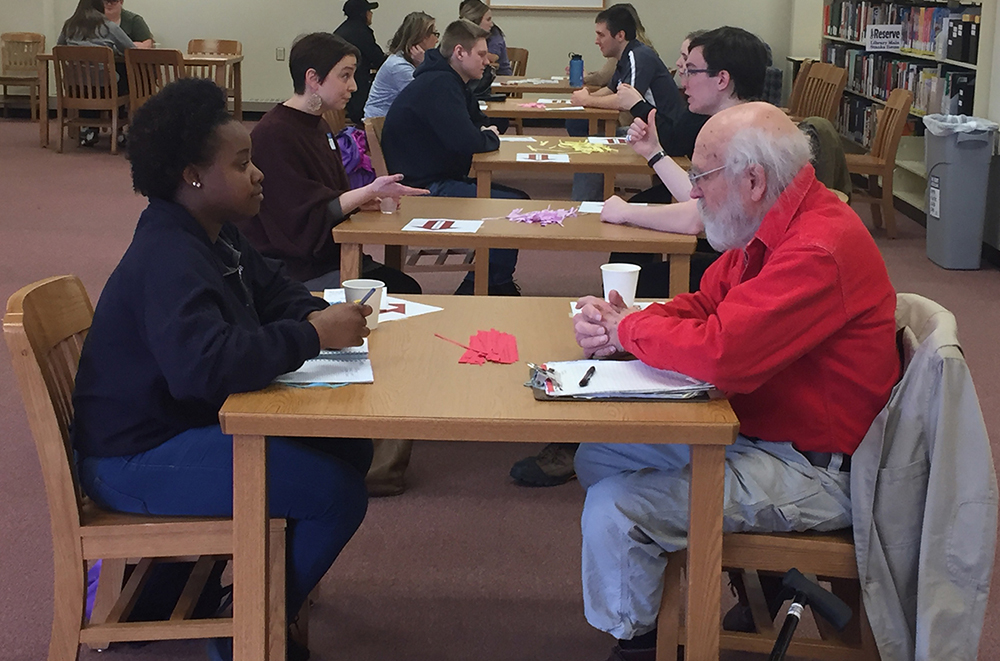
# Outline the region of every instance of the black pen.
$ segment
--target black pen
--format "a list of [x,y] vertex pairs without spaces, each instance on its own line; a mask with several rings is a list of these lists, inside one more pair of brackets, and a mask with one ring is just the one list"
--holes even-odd
[[579,384],[580,387],[586,387],[596,372],[596,367],[592,365],[586,372],[580,381]]

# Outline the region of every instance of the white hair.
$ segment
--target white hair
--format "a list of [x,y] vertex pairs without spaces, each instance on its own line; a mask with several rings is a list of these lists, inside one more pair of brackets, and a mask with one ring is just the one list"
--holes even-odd
[[773,204],[802,168],[811,161],[812,153],[809,138],[799,131],[779,136],[775,136],[758,128],[749,127],[738,130],[730,140],[725,159],[727,177],[733,181],[751,165],[760,165],[765,171],[767,189],[764,199],[767,209]]

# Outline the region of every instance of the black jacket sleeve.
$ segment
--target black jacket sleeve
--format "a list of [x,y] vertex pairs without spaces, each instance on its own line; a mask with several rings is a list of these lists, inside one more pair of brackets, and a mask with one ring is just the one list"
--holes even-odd
[[[666,154],[670,156],[685,156],[689,158],[693,155],[695,139],[709,116],[696,114],[685,109],[674,117],[670,113],[657,111],[656,128],[660,144]],[[647,121],[649,113],[654,107],[646,101],[641,99],[630,110],[632,116]]]

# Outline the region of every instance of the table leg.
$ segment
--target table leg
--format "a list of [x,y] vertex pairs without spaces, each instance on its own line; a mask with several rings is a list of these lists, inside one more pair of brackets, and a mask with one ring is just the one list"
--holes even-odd
[[49,145],[48,104],[49,98],[48,94],[49,90],[49,70],[48,61],[39,59],[37,63],[39,82],[39,129],[40,147],[45,148]]
[[386,245],[384,248],[384,264],[389,267],[393,268],[397,270],[402,270],[405,256],[405,246],[391,245]]
[[614,195],[616,178],[615,177],[615,171],[608,170],[608,171],[603,172],[603,199],[606,200]]
[[266,441],[264,436],[233,436],[233,530],[234,540],[233,567],[234,607],[233,636],[235,661],[265,661],[268,649],[269,576],[268,547],[269,542],[266,461]]
[[604,120],[604,131],[605,137],[615,137],[617,128],[617,122],[609,120]]
[[477,198],[491,198],[492,174],[492,170],[476,170],[477,190]]
[[687,557],[688,591],[685,659],[689,661],[717,661],[719,657],[722,555],[722,531],[725,476],[725,446],[691,445],[691,460],[689,545]]
[[474,295],[479,296],[484,296],[488,295],[489,276],[489,249],[485,247],[475,248],[475,272]]
[[669,290],[669,294],[671,298],[683,293],[687,293],[690,288],[690,255],[668,255],[670,273]]
[[599,135],[599,125],[601,121],[595,118],[591,117],[588,123],[588,135],[594,136]]
[[342,282],[347,280],[361,277],[362,248],[362,244],[350,243],[343,243],[341,247],[340,278]]
[[233,64],[234,87],[234,118],[238,121],[242,121],[242,93],[241,70],[241,62],[237,62]]

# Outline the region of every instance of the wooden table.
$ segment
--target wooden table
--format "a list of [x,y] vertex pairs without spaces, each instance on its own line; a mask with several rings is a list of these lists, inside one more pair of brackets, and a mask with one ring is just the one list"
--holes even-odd
[[[655,176],[645,159],[637,154],[627,145],[610,145],[611,151],[586,154],[575,151],[565,145],[573,143],[587,143],[588,138],[541,136],[534,136],[537,142],[524,142],[502,141],[498,150],[474,155],[472,165],[473,176],[477,179],[477,196],[490,197],[493,171],[587,173],[599,173],[604,175],[604,200],[614,195],[615,174],[643,174]],[[551,153],[568,153],[570,162],[537,161],[517,162],[517,154],[533,151]],[[684,157],[675,157],[675,161],[685,169],[689,169],[690,161]]]
[[[362,246],[366,244],[393,246],[416,245],[437,248],[475,248],[475,294],[485,296],[488,291],[488,249],[493,248],[512,248],[532,250],[651,252],[665,254],[670,261],[670,296],[687,292],[689,287],[689,263],[696,246],[696,237],[601,222],[599,214],[583,214],[565,219],[563,226],[511,222],[504,217],[517,207],[530,212],[548,207],[568,209],[576,203],[562,201],[427,197],[404,197],[397,213],[361,212],[333,228],[333,237],[341,247],[341,280],[360,277]],[[423,232],[401,231],[413,218],[437,218],[475,220],[489,218],[476,233]],[[403,251],[387,249],[386,264],[400,269]]]
[[[544,108],[535,108],[525,107],[521,104],[535,102],[539,98],[548,98],[535,95],[531,97],[517,98],[510,98],[504,101],[486,102],[483,111],[490,118],[505,118],[515,120],[536,119],[586,119],[589,123],[588,135],[598,135],[603,134],[610,137],[615,135],[619,113],[618,109],[608,109],[573,106],[569,104],[551,104]],[[566,109],[572,107],[579,108],[575,110]]]
[[[219,413],[223,432],[234,435],[234,658],[238,661],[263,661],[268,647],[268,552],[265,436],[405,438],[424,440],[527,442],[618,442],[691,444],[691,476],[686,659],[699,661],[718,660],[725,447],[734,441],[739,424],[728,402],[538,402],[522,384],[528,376],[524,361],[567,360],[582,356],[574,341],[566,298],[415,296],[410,299],[443,307],[443,311],[381,325],[368,340],[376,382],[333,389],[317,388],[303,389],[272,385],[264,390],[230,396]],[[461,340],[490,327],[516,335],[521,362],[510,365],[461,366],[457,361],[463,350],[434,337],[434,333]]]
[[[241,71],[242,55],[226,55],[184,54],[184,60],[186,66],[217,66],[221,73],[216,77],[216,81],[223,89],[227,88],[226,72],[231,66],[233,71],[234,97],[234,117],[238,120],[242,120],[242,92]],[[40,83],[40,146],[47,147],[49,143],[48,111],[49,107],[49,62],[54,61],[51,53],[37,54],[38,64],[38,75]]]
[[[492,85],[491,92],[496,93],[521,94],[526,93],[553,94],[568,95],[580,87],[571,86],[567,77],[547,78],[531,78],[524,76],[498,76]],[[537,80],[545,82],[519,82],[517,81]]]

